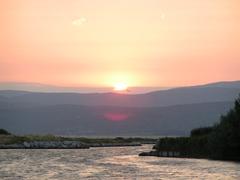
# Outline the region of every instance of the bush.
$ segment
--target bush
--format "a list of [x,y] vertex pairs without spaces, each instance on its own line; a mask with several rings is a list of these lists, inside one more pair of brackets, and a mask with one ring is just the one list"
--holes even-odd
[[11,133],[4,129],[0,129],[0,135],[11,135]]
[[209,134],[213,131],[213,127],[204,127],[200,128],[197,128],[192,130],[191,133],[191,137],[202,136],[208,135]]

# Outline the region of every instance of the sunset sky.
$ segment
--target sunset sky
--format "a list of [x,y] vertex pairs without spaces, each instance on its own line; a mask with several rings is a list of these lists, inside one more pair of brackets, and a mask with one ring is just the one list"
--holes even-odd
[[155,86],[163,87],[191,85],[227,80],[240,80],[240,0],[234,0],[0,0],[0,82],[32,82],[64,86],[112,86],[119,81],[131,86]]

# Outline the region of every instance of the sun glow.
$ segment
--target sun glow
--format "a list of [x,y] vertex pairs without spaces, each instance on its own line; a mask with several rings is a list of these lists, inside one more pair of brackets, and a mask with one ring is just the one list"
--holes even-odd
[[127,84],[122,82],[117,82],[119,83],[114,84],[114,90],[117,91],[126,91],[128,88]]

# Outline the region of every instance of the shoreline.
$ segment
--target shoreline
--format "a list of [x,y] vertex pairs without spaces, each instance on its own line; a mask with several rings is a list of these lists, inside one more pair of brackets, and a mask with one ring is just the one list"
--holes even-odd
[[142,146],[142,144],[140,143],[125,143],[107,144],[102,143],[96,144],[78,144],[75,142],[69,142],[69,144],[67,144],[64,142],[34,142],[26,143],[27,142],[19,144],[0,145],[0,149],[87,149],[101,147],[117,147],[136,146]]
[[157,151],[150,151],[148,152],[142,152],[137,155],[140,156],[146,156],[151,157],[149,156],[156,157],[171,158],[187,159],[202,159],[214,161],[232,162],[236,163],[240,163],[240,160],[236,159],[217,159],[211,158],[207,156],[188,156],[184,155],[174,156],[167,156],[159,155],[159,152]]
[[124,138],[120,137],[114,138],[94,138],[78,137],[70,138],[58,136],[48,135],[39,136],[39,135],[18,136],[12,135],[1,135],[0,138],[0,149],[87,149],[95,147],[115,147],[136,146],[140,146],[143,144],[153,144],[153,146],[156,142],[156,139],[138,138]]

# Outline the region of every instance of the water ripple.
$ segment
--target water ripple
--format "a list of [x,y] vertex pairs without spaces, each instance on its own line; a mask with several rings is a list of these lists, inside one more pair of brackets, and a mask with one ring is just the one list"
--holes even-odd
[[214,161],[199,159],[164,158],[152,157],[140,157],[136,154],[143,151],[148,151],[152,148],[149,144],[141,147],[118,147],[83,149],[75,150],[74,149],[68,150],[0,150],[0,179],[7,180],[37,180],[46,179],[57,180],[61,179],[68,180],[82,179],[99,180],[103,179],[110,180],[115,179],[119,180],[130,179],[141,179],[145,180],[156,179],[162,180],[171,179],[178,179],[182,180],[195,179],[240,179],[240,164],[232,162]]

